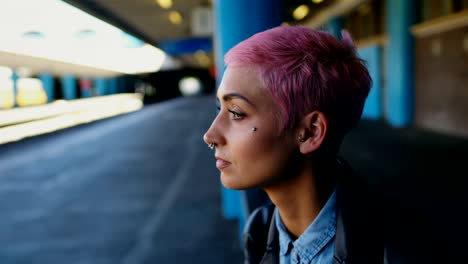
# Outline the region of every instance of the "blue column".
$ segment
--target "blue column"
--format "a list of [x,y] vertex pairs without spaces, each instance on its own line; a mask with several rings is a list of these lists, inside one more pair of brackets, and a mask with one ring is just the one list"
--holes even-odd
[[115,87],[116,93],[122,93],[122,87],[121,89],[123,81],[122,80],[122,76],[116,76],[118,77],[114,77],[115,83]]
[[131,86],[130,80],[128,76],[123,76],[121,79],[120,87],[121,91],[121,92],[126,93],[127,93],[132,89],[128,88]]
[[359,55],[362,59],[366,61],[368,70],[373,82],[371,89],[367,98],[365,104],[363,111],[363,118],[372,119],[376,120],[382,118],[381,80],[381,47],[377,45],[372,45],[358,50]]
[[117,92],[118,86],[118,82],[117,77],[113,77],[109,79],[108,80],[108,93],[111,94],[116,94]]
[[45,92],[47,96],[47,102],[51,102],[55,99],[54,86],[54,79],[52,74],[48,73],[44,73],[39,75],[39,78],[42,82]]
[[390,124],[396,127],[402,127],[411,125],[413,121],[414,103],[414,74],[413,70],[414,50],[413,39],[410,31],[410,27],[413,23],[415,18],[415,1],[399,0],[385,1],[387,2],[387,26],[388,42],[386,58],[387,84],[385,97],[386,103],[386,115]]
[[283,22],[282,11],[282,0],[216,0],[214,3],[214,26],[215,30],[214,39],[215,55],[218,84],[221,79],[224,69],[223,57],[228,50],[238,43],[256,33],[279,25]]
[[96,78],[94,82],[95,91],[97,96],[102,96],[107,94],[107,83],[105,78]]
[[62,77],[62,88],[63,98],[67,100],[72,100],[77,98],[77,81],[74,75],[66,75]]
[[[216,0],[214,3],[214,44],[216,67],[217,83],[219,84],[224,71],[224,56],[227,51],[238,43],[256,33],[279,25],[283,22],[282,11],[282,0]],[[239,219],[239,225],[242,231],[246,216],[246,212],[242,206],[242,201],[245,197],[241,199],[241,195],[246,195],[245,192],[241,192],[227,189],[222,186],[222,203],[224,216],[229,219]]]
[[18,106],[16,98],[17,98],[18,92],[17,82],[19,78],[19,76],[16,71],[13,71],[12,75],[13,87],[13,107],[17,107]]
[[326,26],[327,30],[336,37],[336,38],[341,39],[341,31],[344,27],[344,21],[342,17],[336,17],[328,21],[328,22]]
[[94,94],[93,89],[94,91],[94,85],[93,80],[86,78],[82,78],[79,82],[80,92],[80,96],[81,98],[85,98],[92,97]]

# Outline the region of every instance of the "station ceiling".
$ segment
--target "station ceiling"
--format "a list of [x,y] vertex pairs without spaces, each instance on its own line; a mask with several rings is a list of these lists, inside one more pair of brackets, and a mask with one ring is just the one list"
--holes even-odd
[[[89,14],[106,22],[145,42],[160,48],[171,56],[163,61],[168,62],[164,69],[183,66],[199,68],[207,68],[213,65],[213,53],[211,47],[212,31],[201,32],[193,29],[202,27],[194,27],[192,19],[197,11],[204,10],[203,14],[212,17],[212,0],[61,0],[84,11]],[[364,2],[369,0],[283,0],[283,14],[285,23],[301,24],[314,28],[319,27],[329,19],[344,13]],[[100,68],[90,67],[72,63],[63,63],[59,61],[47,59],[41,57],[20,55],[6,51],[0,50],[0,64],[14,68],[23,67],[28,67],[32,73],[49,72],[56,75],[73,74],[84,76],[111,76],[121,74],[122,72]],[[168,51],[172,44],[181,40],[197,40],[203,40],[200,45],[205,48],[203,52],[194,51],[186,53],[172,54]],[[46,20],[47,12],[34,12],[40,15],[29,30],[36,30],[37,25]],[[301,6],[306,6],[308,11],[301,19],[293,18],[294,11]],[[25,2],[22,7],[33,12],[36,8]],[[5,24],[1,31],[11,31],[11,27]],[[25,35],[24,28],[14,34],[20,36]],[[162,7],[161,2],[172,3],[170,7]],[[100,54],[93,45],[93,52]],[[71,26],[66,26],[61,29],[69,29]],[[81,23],[81,27],[87,27]],[[48,3],[54,0],[47,0]],[[127,59],[125,64],[129,64]]]
[[[192,37],[190,23],[191,12],[197,7],[205,6],[206,7],[211,7],[211,0],[173,0],[171,7],[165,8],[161,7],[156,0],[65,0],[65,1],[109,23],[114,25],[147,42],[156,45],[160,42],[169,39],[179,39],[188,38]],[[172,11],[178,11],[182,18],[179,24],[175,24],[170,21],[169,16]]]
[[[77,7],[145,41],[158,47],[161,47],[163,42],[184,39],[188,39],[201,36],[194,35],[192,22],[192,18],[196,9],[202,7],[212,9],[212,0],[169,0],[173,5],[165,9],[157,2],[161,0],[63,0]],[[309,22],[317,25],[323,22],[323,17],[317,21],[314,17],[320,18],[319,14],[323,11],[329,10],[337,7],[341,8],[360,2],[364,0],[283,0],[285,22],[300,24],[306,24]],[[200,60],[200,56],[192,54],[184,54],[177,56],[177,59],[182,61],[183,64],[194,67],[203,67],[213,63],[213,56],[210,51],[206,54],[209,59],[208,64],[205,57],[204,63]],[[293,18],[293,13],[296,8],[302,5],[307,5],[310,11],[307,15],[298,21]],[[177,11],[183,19],[178,23],[171,22],[170,16],[172,11]],[[327,13],[326,16],[333,15]]]

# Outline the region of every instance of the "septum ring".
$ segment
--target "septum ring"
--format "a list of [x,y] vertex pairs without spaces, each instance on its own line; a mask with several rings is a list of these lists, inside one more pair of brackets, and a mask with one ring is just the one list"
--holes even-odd
[[208,147],[212,150],[215,148],[215,144],[214,143],[210,143],[209,145],[208,143]]

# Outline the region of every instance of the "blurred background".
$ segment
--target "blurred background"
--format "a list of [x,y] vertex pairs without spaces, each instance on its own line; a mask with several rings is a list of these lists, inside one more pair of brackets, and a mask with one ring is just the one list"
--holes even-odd
[[238,263],[242,261],[241,234],[247,215],[266,200],[258,191],[239,192],[225,189],[220,185],[213,155],[201,139],[215,115],[215,91],[224,69],[222,57],[231,47],[255,33],[279,25],[300,25],[328,31],[339,38],[342,28],[350,32],[361,56],[366,62],[374,83],[366,103],[361,124],[346,138],[340,153],[372,187],[373,192],[382,197],[383,226],[390,263],[449,263],[466,259],[463,254],[468,244],[468,206],[466,162],[468,149],[468,0],[209,0],[5,0],[0,2],[0,193],[0,263]]

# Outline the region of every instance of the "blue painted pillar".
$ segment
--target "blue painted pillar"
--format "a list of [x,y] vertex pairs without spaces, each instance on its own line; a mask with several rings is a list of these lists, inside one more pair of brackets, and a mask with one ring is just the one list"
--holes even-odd
[[87,98],[93,96],[93,81],[90,79],[86,78],[82,78],[79,82],[80,92],[80,97],[83,98]]
[[224,62],[223,58],[227,51],[241,41],[246,39],[256,33],[279,25],[283,22],[282,11],[282,0],[215,0],[214,3],[214,29],[215,27],[214,42],[216,67],[217,81],[220,82],[224,69]]
[[117,77],[113,77],[108,80],[108,93],[111,94],[116,94],[117,92],[118,86],[118,82]]
[[127,92],[127,88],[128,86],[127,81],[125,76],[120,76],[116,78],[117,82],[117,93],[125,93]]
[[96,78],[94,83],[95,85],[95,91],[97,96],[102,96],[107,94],[107,83],[105,78]]
[[412,36],[410,32],[410,28],[413,24],[416,12],[416,1],[398,0],[386,1],[387,7],[387,27],[388,41],[386,58],[387,84],[385,97],[386,103],[386,115],[390,124],[396,127],[402,127],[411,125],[413,121],[414,105],[414,72],[413,68],[414,62],[414,48]]
[[114,77],[115,81],[115,85],[116,93],[122,93],[122,84],[123,86],[122,76],[117,76],[119,77]]
[[373,82],[371,89],[365,103],[362,116],[363,118],[372,119],[376,120],[382,117],[381,81],[381,47],[377,45],[372,45],[358,50],[359,55],[362,59],[366,61],[368,70]]
[[[282,11],[282,0],[214,0],[214,43],[217,83],[219,84],[224,71],[224,56],[227,51],[241,41],[246,39],[256,33],[279,25],[283,22]],[[242,231],[248,212],[242,206],[244,198],[241,199],[241,195],[246,195],[246,193],[227,189],[222,186],[222,203],[224,216],[229,219],[239,219],[240,223],[240,227]]]
[[336,37],[336,38],[341,39],[341,31],[344,27],[344,21],[342,17],[335,17],[328,22],[326,26],[328,31]]
[[51,102],[55,99],[54,86],[54,79],[52,74],[48,73],[44,73],[39,75],[39,78],[42,82],[45,92],[47,96],[47,102]]
[[62,77],[62,90],[63,98],[67,100],[72,100],[77,98],[77,85],[75,76],[71,75],[66,75]]
[[17,82],[19,78],[19,76],[16,71],[14,71],[12,72],[12,76],[11,78],[13,82],[13,107],[17,107],[18,106],[16,97],[17,99],[18,91]]

